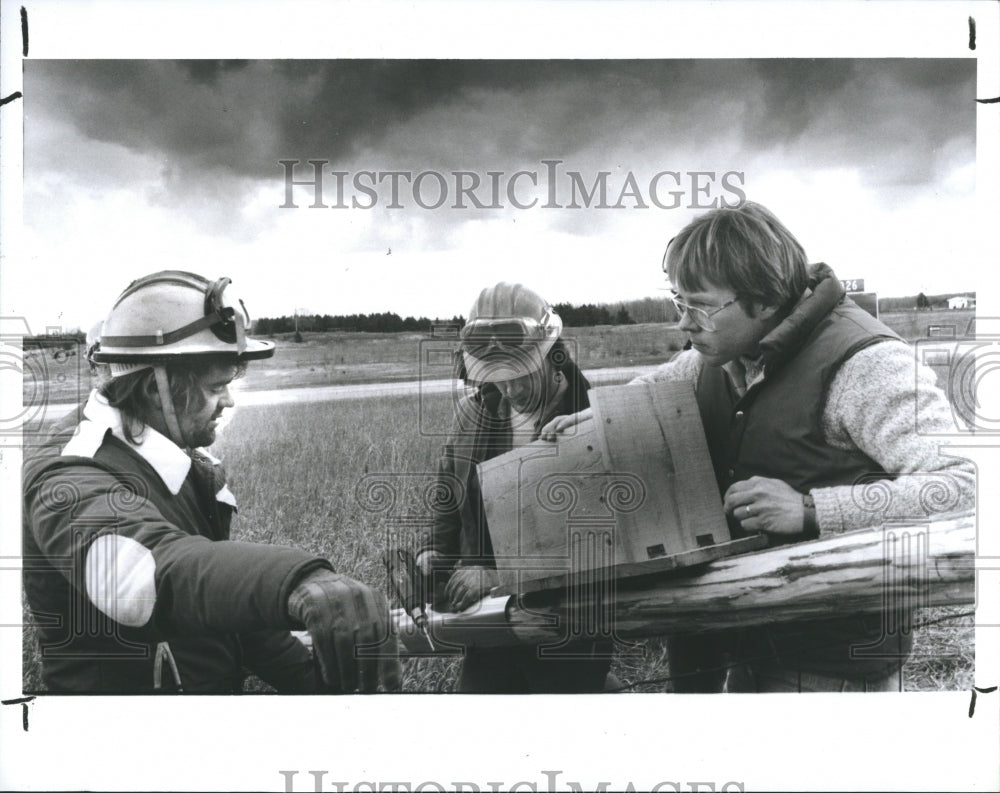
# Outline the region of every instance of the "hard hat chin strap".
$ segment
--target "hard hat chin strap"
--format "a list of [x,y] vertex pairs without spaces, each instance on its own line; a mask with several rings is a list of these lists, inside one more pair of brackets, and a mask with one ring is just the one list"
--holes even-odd
[[153,366],[157,386],[160,397],[162,413],[170,439],[181,448],[187,448],[183,437],[172,399],[166,367],[162,363]]

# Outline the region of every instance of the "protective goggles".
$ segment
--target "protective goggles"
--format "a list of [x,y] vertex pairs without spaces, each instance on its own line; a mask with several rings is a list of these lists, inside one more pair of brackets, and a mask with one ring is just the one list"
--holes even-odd
[[223,293],[226,287],[231,283],[231,279],[223,276],[206,289],[205,306],[206,320],[214,316],[216,320],[209,325],[213,333],[221,340],[227,343],[240,344],[251,325],[249,314],[242,300],[237,298],[239,309],[226,304]]
[[460,335],[462,350],[475,357],[485,357],[508,349],[513,351],[535,343],[545,338],[549,314],[547,313],[541,322],[528,318],[509,318],[489,320],[477,320],[464,327]]
[[671,289],[668,298],[681,318],[685,314],[704,331],[716,331],[716,324],[713,317],[739,300],[735,297],[720,306],[709,309],[692,305],[682,300],[679,294]]

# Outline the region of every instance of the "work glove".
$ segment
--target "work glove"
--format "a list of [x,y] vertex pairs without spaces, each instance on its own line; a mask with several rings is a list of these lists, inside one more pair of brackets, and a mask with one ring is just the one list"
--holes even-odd
[[[312,639],[313,654],[326,690],[341,693],[371,693],[377,691],[380,683],[385,691],[398,690],[400,683],[400,669],[397,643],[390,633],[388,607],[384,596],[371,588],[346,576],[327,570],[318,570],[303,578],[293,590],[288,599],[288,615],[308,630]],[[355,654],[357,647],[364,653],[359,659]]]
[[446,586],[445,593],[454,611],[462,611],[483,598],[491,589],[499,584],[498,574],[495,569],[479,566],[468,566],[466,567],[457,567],[453,572]]

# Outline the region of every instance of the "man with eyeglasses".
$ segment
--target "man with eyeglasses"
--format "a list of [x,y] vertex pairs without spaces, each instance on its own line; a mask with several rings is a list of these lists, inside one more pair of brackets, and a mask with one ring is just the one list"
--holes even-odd
[[[249,319],[241,302],[227,300],[228,277],[212,282],[188,271],[162,271],[134,281],[118,298],[104,322],[93,360],[109,369],[86,404],[79,424],[61,426],[24,464],[24,591],[37,624],[44,684],[50,693],[125,694],[180,693],[228,694],[241,692],[248,670],[284,693],[369,692],[398,689],[399,669],[395,640],[389,636],[387,603],[381,593],[334,571],[326,560],[296,548],[229,540],[236,502],[220,462],[203,449],[213,444],[223,411],[234,405],[228,386],[254,360],[272,356],[275,344],[248,338]],[[291,631],[306,629],[312,638],[312,655]]]
[[[676,290],[672,298],[691,347],[637,382],[684,381],[693,383],[720,493],[734,538],[761,531],[775,544],[798,542],[896,520],[922,520],[940,513],[972,509],[976,479],[970,461],[941,455],[932,436],[954,427],[950,406],[927,368],[914,366],[913,351],[898,335],[852,302],[828,265],[808,266],[803,248],[787,228],[762,205],[747,204],[713,211],[692,220],[669,244],[662,264]],[[671,638],[667,644],[675,691],[755,690],[762,691],[900,690],[900,667],[913,644],[908,621],[896,625],[888,613],[775,623],[766,627]],[[583,417],[567,417],[546,425],[541,436],[548,439]],[[873,481],[884,498],[869,498]],[[943,498],[926,499],[928,486]]]
[[[562,321],[544,299],[523,285],[503,282],[483,290],[470,310],[468,321],[462,331],[456,376],[476,389],[457,403],[453,429],[439,461],[440,490],[451,495],[435,511],[433,528],[417,555],[417,564],[425,575],[445,580],[442,606],[459,612],[473,606],[499,582],[475,465],[538,439],[539,429],[554,417],[588,408],[588,384],[561,341]],[[457,688],[460,693],[545,693],[603,691],[610,666],[611,644],[582,641],[565,648],[562,657],[540,655],[538,646],[488,649],[467,648]]]

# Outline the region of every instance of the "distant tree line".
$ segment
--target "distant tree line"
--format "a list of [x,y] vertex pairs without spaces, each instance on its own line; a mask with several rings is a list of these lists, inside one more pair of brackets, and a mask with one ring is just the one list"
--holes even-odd
[[[259,318],[255,320],[254,332],[261,335],[314,332],[432,332],[435,326],[447,325],[459,328],[465,325],[465,318],[459,315],[446,319],[408,316],[404,318],[393,312],[370,314],[332,315],[303,315]],[[568,303],[560,303],[552,306],[567,327],[580,327],[600,325],[627,325],[639,323],[676,321],[675,313],[668,300],[646,298],[614,304],[584,304],[576,307]]]
[[676,323],[679,318],[671,302],[665,296],[657,298],[648,297],[641,299],[626,301],[619,304],[618,312],[625,311],[635,324],[656,323]]
[[567,303],[560,303],[553,306],[554,310],[562,319],[564,326],[575,327],[582,327],[600,325],[625,325],[636,324],[623,304],[616,308],[605,305],[584,304],[580,306],[573,306]]
[[[368,314],[283,316],[274,318],[260,318],[255,321],[255,333],[263,335],[300,332],[410,332],[431,333],[435,327],[445,325],[460,328],[465,325],[465,318],[459,315],[446,319],[408,316],[404,318],[393,312]],[[577,306],[564,302],[553,305],[566,327],[585,327],[599,325],[623,325],[653,323],[676,323],[679,318],[672,304],[666,297],[658,298],[647,297],[640,299],[608,304],[585,304]],[[919,294],[914,296],[879,298],[879,309],[886,312],[919,309],[947,308],[949,297],[970,297],[970,304],[974,306],[975,292],[929,295]]]
[[671,302],[665,298],[647,298],[611,304],[585,304],[577,307],[567,303],[556,304],[554,308],[563,320],[564,325],[571,327],[581,327],[599,325],[625,325],[651,323],[674,323],[679,319]]
[[[263,335],[300,332],[432,332],[435,326],[446,325],[462,328],[466,319],[460,315],[446,319],[408,316],[404,318],[392,312],[370,314],[334,315],[303,315],[259,318],[255,320],[254,332]],[[552,306],[567,327],[582,327],[600,325],[627,325],[640,323],[677,322],[677,316],[670,302],[664,298],[644,298],[612,304],[586,304],[575,306],[569,303],[559,303]]]
[[64,332],[29,336],[25,336],[23,342],[25,349],[60,349],[67,350],[74,349],[76,345],[83,345],[86,340],[86,332],[75,328]]
[[433,326],[445,324],[462,327],[465,321],[463,316],[455,316],[449,319],[431,319],[424,317],[417,318],[410,316],[404,318],[393,312],[343,315],[313,315],[283,316],[275,318],[258,318],[255,322],[254,329],[257,334],[264,335],[299,332],[379,332],[383,333],[404,332],[432,332]]

